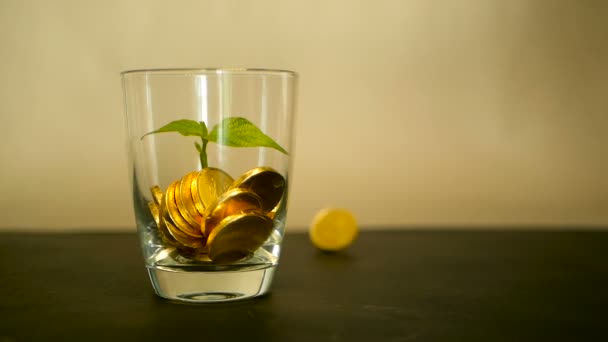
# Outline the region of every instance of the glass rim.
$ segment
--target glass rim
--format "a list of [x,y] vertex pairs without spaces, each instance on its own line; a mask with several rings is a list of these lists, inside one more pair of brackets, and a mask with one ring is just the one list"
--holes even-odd
[[199,75],[213,75],[231,74],[236,75],[240,74],[261,75],[280,75],[293,77],[297,77],[298,73],[294,71],[282,69],[258,68],[233,68],[221,67],[215,68],[161,68],[139,69],[125,70],[120,73],[121,76],[142,75],[186,75],[190,74]]

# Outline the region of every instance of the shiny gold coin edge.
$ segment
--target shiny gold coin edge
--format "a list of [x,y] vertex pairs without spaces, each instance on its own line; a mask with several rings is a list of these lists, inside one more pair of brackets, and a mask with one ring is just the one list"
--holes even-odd
[[178,185],[178,181],[174,181],[167,189],[165,195],[168,199],[166,201],[167,211],[171,220],[175,225],[179,229],[183,232],[195,238],[199,238],[203,236],[200,230],[195,227],[191,226],[181,214],[177,206],[175,199],[175,189]]
[[158,229],[162,239],[167,243],[174,246],[179,246],[180,244],[172,235],[169,231],[168,227],[166,226],[164,218],[167,214],[166,206],[165,201],[166,203],[165,194],[161,198],[161,203],[159,211],[159,220]]
[[151,187],[150,191],[151,191],[152,196],[156,204],[160,206],[163,194],[162,190],[161,189],[158,185],[154,185],[156,186]]
[[149,201],[148,203],[148,207],[153,218],[157,225],[157,227],[160,223],[160,210],[157,203],[154,201]]
[[191,248],[198,249],[204,246],[204,241],[201,236],[201,238],[196,238],[189,235],[185,233],[181,230],[175,225],[166,217],[161,218],[166,221],[163,223],[166,225],[169,232],[176,241],[185,246]]
[[[198,176],[198,171],[194,171],[187,175],[189,179],[186,181],[184,185],[180,184],[182,195],[189,199],[190,203],[187,203],[191,216],[200,222],[203,220],[203,216],[196,207],[192,193],[192,183]],[[185,184],[185,189],[183,188]]]
[[199,196],[198,183],[198,174],[197,172],[197,177],[194,177],[191,183],[191,193],[195,207],[199,213],[200,215],[204,217],[206,208],[203,203]]
[[272,233],[274,226],[273,221],[261,211],[252,211],[246,213],[228,216],[222,220],[209,236],[207,242],[209,256],[213,262],[218,255],[215,251],[217,250],[218,236],[219,235],[221,240],[221,233],[227,234],[226,230],[229,229],[230,225],[245,218],[254,217],[261,219],[264,223],[268,223],[269,227],[268,232],[264,238],[260,240],[256,247],[246,252],[253,253],[262,246]]
[[260,166],[249,170],[244,173],[238,178],[233,182],[232,188],[240,188],[244,182],[248,180],[252,177],[262,172],[272,172],[276,173],[280,175],[280,173],[274,169],[270,167],[266,166]]
[[[284,176],[276,170],[270,167],[266,166],[260,166],[262,167],[257,167],[250,170],[241,175],[238,179],[233,182],[232,189],[236,188],[251,189],[244,184],[249,181],[254,177],[262,173],[267,172],[273,173],[277,175],[282,178],[283,184],[283,188],[281,192],[281,195],[276,203],[269,209],[264,210],[270,213],[271,212],[276,211],[285,195],[285,190],[287,186],[287,182]],[[257,195],[261,198],[262,196]]]
[[[195,228],[200,226],[200,215],[198,215],[198,211],[194,208],[194,204],[192,200],[191,193],[184,188],[190,187],[190,183],[188,183],[188,178],[191,172],[180,179],[174,189],[174,195],[176,204],[181,215],[191,226]],[[192,209],[195,212],[194,215],[198,216],[199,220],[191,213]],[[183,185],[187,183],[187,187]]]
[[197,239],[188,235],[178,228],[172,220],[167,209],[166,210],[167,202],[167,191],[163,197],[163,200],[161,208],[161,215],[160,219],[164,226],[167,232],[171,237],[177,243],[177,247],[184,248],[190,248],[194,249],[199,248],[191,246],[191,240]]
[[217,220],[217,224],[215,226],[209,225],[209,221],[215,217],[216,213],[220,208],[223,204],[237,196],[246,194],[251,197],[254,201],[257,201],[258,205],[251,209],[259,209],[261,212],[261,198],[256,194],[250,191],[244,189],[238,188],[234,188],[236,189],[231,189],[225,192],[221,195],[218,198],[207,210],[205,216],[204,231],[206,236],[208,237],[216,226],[223,220],[221,219]]

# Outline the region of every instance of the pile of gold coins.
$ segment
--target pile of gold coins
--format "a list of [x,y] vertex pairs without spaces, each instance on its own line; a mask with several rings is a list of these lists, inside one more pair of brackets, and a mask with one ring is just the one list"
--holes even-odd
[[180,179],[170,184],[164,192],[156,185],[151,190],[154,200],[148,203],[150,211],[157,224],[160,235],[165,243],[189,252],[206,253],[211,261],[218,263],[231,263],[252,255],[270,236],[273,226],[273,220],[280,202],[284,194],[286,185],[284,177],[270,167],[259,167],[249,170],[236,180],[222,170],[210,167],[199,171],[189,173]]

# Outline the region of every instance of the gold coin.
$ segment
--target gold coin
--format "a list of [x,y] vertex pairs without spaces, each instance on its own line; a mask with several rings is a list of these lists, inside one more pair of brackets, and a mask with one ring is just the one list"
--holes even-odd
[[309,232],[310,238],[313,244],[318,248],[325,251],[336,251],[341,250],[349,246],[354,241],[358,234],[358,230],[356,220],[350,212],[344,209],[324,209],[317,214],[314,219]]
[[229,189],[233,182],[233,178],[225,172],[216,168],[209,167],[200,171],[196,181],[199,198],[205,208],[208,207],[216,201],[218,197]]
[[283,176],[273,169],[269,167],[258,167],[248,171],[233,183],[233,188],[239,188],[246,189],[258,195],[262,200],[262,209],[267,212],[273,211],[277,206],[283,196],[286,184]]
[[252,255],[268,238],[272,232],[273,224],[272,220],[262,212],[258,210],[241,214],[229,216],[222,220],[211,233],[208,238],[207,244],[209,249],[209,256],[212,261],[218,263],[229,263],[237,261]]
[[191,195],[193,199],[193,205],[194,203],[196,209],[199,213],[200,215],[204,215],[205,211],[205,206],[200,198],[199,194],[198,185],[198,175],[197,173],[197,177],[194,177],[191,182]]
[[163,204],[165,204],[167,211],[172,222],[183,232],[193,237],[198,238],[202,238],[202,233],[200,230],[200,228],[194,227],[187,222],[180,213],[180,212],[175,201],[175,190],[179,183],[177,180],[168,187],[166,191],[165,196],[163,196]]
[[205,244],[205,240],[202,237],[198,238],[186,234],[172,223],[169,217],[163,217],[162,219],[172,237],[184,246],[196,249],[202,248]]
[[163,193],[162,192],[162,191],[158,185],[156,185],[151,188],[151,192],[154,200],[156,204],[160,206]]
[[147,203],[152,216],[157,225],[157,227],[160,223],[160,217],[159,208],[158,204],[154,201],[151,201]]
[[159,233],[163,241],[168,244],[174,246],[180,246],[179,242],[171,235],[165,223],[164,217],[167,216],[167,212],[165,204],[164,205],[165,201],[161,199],[161,203],[159,211],[159,218],[158,227]]
[[179,251],[190,253],[199,253],[204,250],[206,254],[207,251],[205,245],[207,241],[203,238],[196,238],[189,235],[180,230],[171,219],[168,211],[165,206],[166,202],[164,200],[161,202],[160,213],[160,220],[161,224],[164,228],[164,234],[166,234],[172,245],[176,246]]
[[208,237],[220,221],[226,217],[229,216],[246,212],[255,209],[261,209],[261,199],[255,194],[243,189],[232,189],[221,195],[214,204],[213,204],[208,208],[204,223],[205,235]]
[[272,219],[274,219],[276,216],[278,212],[279,208],[278,204],[273,210],[267,213],[267,216]]
[[183,217],[191,226],[195,227],[200,227],[202,217],[195,207],[192,197],[191,192],[191,185],[192,179],[197,177],[198,172],[191,172],[185,176],[180,180],[178,185],[174,188],[176,203],[180,213]]

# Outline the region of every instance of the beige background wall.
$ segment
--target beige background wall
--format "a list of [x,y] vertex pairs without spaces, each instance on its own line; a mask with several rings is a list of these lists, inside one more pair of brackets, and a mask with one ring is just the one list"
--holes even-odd
[[130,68],[209,66],[271,67],[297,70],[301,75],[293,184],[290,201],[288,229],[304,228],[317,210],[328,205],[350,208],[362,224],[368,227],[560,225],[608,226],[608,40],[607,1],[504,1],[500,0],[414,1],[46,1],[0,0],[0,229],[134,229],[126,165],[122,100],[119,72]]

